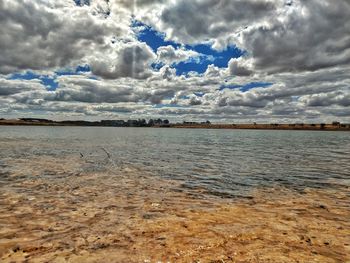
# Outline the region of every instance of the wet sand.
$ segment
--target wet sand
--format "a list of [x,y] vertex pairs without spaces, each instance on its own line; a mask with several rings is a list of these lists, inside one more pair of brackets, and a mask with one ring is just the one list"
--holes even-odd
[[163,180],[139,168],[112,163],[107,159],[103,169],[95,169],[89,160],[72,154],[61,158],[38,156],[34,158],[13,159],[3,160],[1,168],[0,203],[0,262],[7,262],[350,262],[350,194],[349,187],[343,185],[335,189],[309,189],[299,192],[282,188],[272,188],[255,189],[251,194],[251,198],[221,198],[206,194],[204,190],[183,188],[178,181]]

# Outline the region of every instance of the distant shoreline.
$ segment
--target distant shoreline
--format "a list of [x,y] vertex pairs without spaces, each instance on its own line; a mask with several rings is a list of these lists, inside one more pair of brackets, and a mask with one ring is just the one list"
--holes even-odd
[[131,124],[127,126],[118,125],[114,125],[110,123],[97,122],[79,121],[63,121],[59,122],[50,120],[38,121],[11,120],[2,119],[0,122],[0,126],[53,126],[90,127],[139,127],[162,128],[192,129],[238,129],[261,130],[305,130],[328,131],[350,131],[350,124],[333,123],[329,124],[305,124],[301,123],[293,124],[224,124],[196,123],[159,124],[138,126]]
[[326,131],[350,131],[350,125],[346,125],[345,127],[337,126],[330,124],[326,124],[322,127],[321,124],[315,124],[315,127],[311,124],[255,124],[257,125],[251,124],[221,124],[199,125],[182,125],[175,124],[170,126],[173,128],[182,128],[187,129],[185,128],[200,129],[235,129],[258,130],[303,130]]

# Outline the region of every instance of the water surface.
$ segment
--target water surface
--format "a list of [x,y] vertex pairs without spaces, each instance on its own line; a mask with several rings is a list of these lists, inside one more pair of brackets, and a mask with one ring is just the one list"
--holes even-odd
[[348,262],[350,258],[350,159],[350,135],[343,132],[223,130],[77,127],[0,127],[0,262],[220,262]]
[[84,169],[97,170],[102,170],[106,168],[106,159],[115,166],[132,165],[151,172],[156,176],[180,181],[182,186],[187,188],[204,189],[207,193],[228,196],[248,196],[252,188],[264,186],[283,186],[302,190],[307,187],[315,188],[332,187],[339,185],[350,185],[350,134],[345,132],[289,131],[221,130],[189,129],[116,128],[89,127],[0,127],[0,165],[6,160],[20,158],[29,158],[33,156],[46,156],[57,157],[74,154],[81,156],[89,163]]

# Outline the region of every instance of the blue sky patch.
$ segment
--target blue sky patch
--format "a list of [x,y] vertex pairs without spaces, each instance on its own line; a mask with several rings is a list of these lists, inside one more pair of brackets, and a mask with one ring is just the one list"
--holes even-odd
[[198,97],[202,97],[206,94],[203,92],[194,92],[194,96],[195,95]]
[[73,0],[77,6],[90,5],[90,0]]
[[[80,75],[84,73],[90,72],[91,70],[89,65],[81,65],[76,68],[77,69],[71,70],[67,69],[58,71],[55,72],[56,75],[51,76],[47,75],[40,75],[30,71],[28,71],[24,73],[15,73],[11,75],[8,79],[15,80],[32,80],[36,79],[40,80],[41,83],[46,86],[48,90],[55,90],[57,89],[59,85],[57,81],[57,76],[72,75]],[[90,77],[93,78],[95,77]]]
[[198,45],[190,46],[186,46],[186,48],[197,52],[205,55],[209,57],[213,57],[214,59],[213,64],[218,67],[220,68],[227,67],[228,63],[231,58],[238,58],[244,55],[246,53],[245,52],[234,46],[230,46],[226,49],[221,51],[213,50],[209,44],[200,44]]
[[158,63],[152,63],[151,66],[153,69],[158,71],[159,70],[164,66],[164,63],[160,63],[162,62]]
[[[220,68],[224,68],[228,66],[228,63],[231,58],[237,58],[242,56],[246,53],[235,46],[228,46],[225,50],[219,51],[213,49],[210,44],[200,44],[196,45],[187,45],[184,47],[188,50],[191,50],[201,54],[200,58],[181,62],[171,66],[176,69],[176,75],[187,75],[188,73],[193,71],[201,74],[205,72],[208,66],[212,64]],[[180,44],[173,41],[169,41],[165,40],[165,34],[157,31],[151,27],[139,21],[133,19],[132,26],[135,28],[141,27],[143,29],[138,32],[137,36],[138,40],[145,43],[152,48],[153,52],[157,52],[158,48],[164,46],[172,46],[176,49],[181,47]],[[155,69],[159,68],[162,64],[158,64],[152,67]]]
[[89,65],[80,65],[73,69],[65,69],[59,70],[55,72],[58,76],[67,75],[79,75],[83,73],[86,73],[91,71],[91,69]]
[[137,36],[138,40],[145,43],[150,47],[151,47],[154,52],[156,52],[158,48],[162,46],[166,46],[170,45],[174,47],[175,49],[180,47],[181,45],[172,41],[166,41],[165,38],[165,34],[159,32],[155,30],[151,27],[146,25],[143,23],[136,20],[133,20],[132,25],[134,28],[141,27],[144,29],[140,31]]
[[238,89],[243,92],[249,91],[251,89],[260,87],[263,88],[268,87],[272,85],[273,85],[273,83],[265,82],[253,82],[243,85],[223,85],[217,90],[223,91],[221,90],[228,89],[232,89],[230,90],[237,89]]
[[196,72],[200,74],[204,73],[209,65],[212,64],[209,62],[204,60],[199,63],[195,62],[180,62],[172,67],[176,69],[176,73],[178,76],[182,75],[186,75],[191,72]]
[[91,70],[90,66],[88,65],[80,65],[76,68],[75,72],[78,73],[83,73],[90,72]]
[[200,45],[186,46],[187,50],[192,50],[197,52],[203,55],[200,60],[199,63],[191,61],[187,62],[182,62],[174,66],[178,75],[186,74],[191,71],[194,71],[201,74],[205,72],[208,66],[212,64],[217,67],[222,68],[226,68],[231,58],[237,58],[242,56],[246,53],[234,46],[230,46],[226,49],[222,51],[218,51],[211,48],[210,44],[198,44]]
[[52,76],[44,75],[39,75],[29,71],[25,73],[18,73],[12,74],[10,78],[8,79],[17,80],[31,80],[38,79],[40,80],[42,84],[46,86],[48,90],[54,90],[58,87],[58,83],[56,82],[56,78]]

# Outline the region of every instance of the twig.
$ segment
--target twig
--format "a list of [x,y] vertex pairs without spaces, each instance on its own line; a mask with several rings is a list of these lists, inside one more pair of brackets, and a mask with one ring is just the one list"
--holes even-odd
[[101,147],[103,151],[107,154],[107,155],[110,160],[111,156],[110,153],[103,147]]

